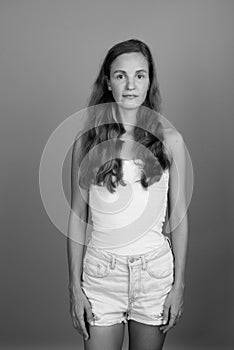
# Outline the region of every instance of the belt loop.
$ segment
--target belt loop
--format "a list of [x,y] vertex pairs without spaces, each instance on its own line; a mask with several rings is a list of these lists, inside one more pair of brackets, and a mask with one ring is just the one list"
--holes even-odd
[[143,270],[147,269],[146,268],[146,265],[145,258],[146,257],[142,256],[141,255],[142,265]]
[[114,269],[116,261],[116,256],[114,255],[112,255],[111,260],[111,269]]

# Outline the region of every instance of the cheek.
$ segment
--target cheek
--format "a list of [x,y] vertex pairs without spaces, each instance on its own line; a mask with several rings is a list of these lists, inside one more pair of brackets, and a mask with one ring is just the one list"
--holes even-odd
[[119,87],[112,87],[112,93],[114,97],[118,97],[122,95],[122,91],[121,87],[117,86]]
[[144,84],[144,86],[142,86],[142,95],[145,96],[147,95],[148,89],[149,88],[148,84]]
[[149,81],[147,81],[149,80],[145,81],[142,87],[143,90],[147,92],[147,91],[149,87]]
[[148,89],[148,84],[144,84],[141,88],[141,92],[142,96],[146,96]]
[[123,84],[115,84],[113,85],[112,86],[113,90],[117,93],[119,92],[117,91],[121,91],[123,87]]

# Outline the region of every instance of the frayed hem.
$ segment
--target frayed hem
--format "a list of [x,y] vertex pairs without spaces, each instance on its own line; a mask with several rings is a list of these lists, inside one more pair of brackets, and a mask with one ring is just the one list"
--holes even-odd
[[127,320],[126,319],[122,319],[120,320],[107,323],[99,323],[96,321],[89,323],[91,326],[104,326],[106,327],[111,326],[122,323],[126,324],[127,322]]
[[161,326],[166,325],[162,322],[164,321],[153,321],[145,320],[137,318],[131,317],[133,318],[128,318],[128,321],[132,320],[136,322],[142,323],[148,325],[157,326]]

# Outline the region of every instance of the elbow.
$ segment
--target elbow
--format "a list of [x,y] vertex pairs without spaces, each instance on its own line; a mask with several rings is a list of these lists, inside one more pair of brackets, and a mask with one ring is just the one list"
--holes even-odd
[[188,225],[188,215],[186,210],[184,211],[174,211],[170,217],[169,220],[170,224],[170,228],[172,232],[178,228],[179,228],[180,232],[183,227],[183,231],[187,231]]

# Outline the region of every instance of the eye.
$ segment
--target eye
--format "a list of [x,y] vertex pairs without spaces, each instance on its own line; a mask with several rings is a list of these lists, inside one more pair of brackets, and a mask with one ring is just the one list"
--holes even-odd
[[125,76],[122,74],[120,74],[116,76],[116,79],[121,80],[123,80],[121,79]]
[[141,81],[141,78],[144,78],[144,75],[142,74],[138,74],[137,76],[139,79],[139,76]]

